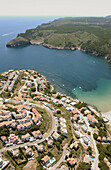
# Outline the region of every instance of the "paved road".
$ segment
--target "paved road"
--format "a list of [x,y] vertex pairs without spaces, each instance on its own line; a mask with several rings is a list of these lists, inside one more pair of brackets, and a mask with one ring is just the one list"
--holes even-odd
[[98,151],[95,140],[94,140],[92,131],[89,125],[89,123],[87,119],[87,117],[84,117],[79,110],[78,111],[85,122],[88,128],[88,131],[90,131],[93,144],[95,153],[95,157],[94,162],[92,168],[94,170],[98,170]]
[[32,145],[41,143],[46,140],[46,138],[50,137],[52,134],[54,130],[55,126],[55,117],[53,115],[52,111],[47,107],[42,105],[30,103],[33,105],[38,107],[42,109],[44,109],[48,112],[49,112],[52,119],[52,125],[51,129],[48,133],[44,134],[42,139],[41,140],[37,140],[33,142],[29,142],[18,145],[14,145],[9,147],[5,147],[1,149],[0,148],[0,153],[4,151],[5,151],[18,148],[21,147],[25,147],[26,145],[31,146]]
[[90,131],[93,144],[95,152],[95,157],[94,162],[92,168],[94,170],[98,170],[98,151],[95,140],[94,140],[92,131],[91,130],[91,129],[87,120],[87,119],[88,118],[84,119],[89,131]]
[[60,159],[53,167],[49,168],[49,170],[56,170],[59,165],[64,161],[66,156],[69,152],[66,148],[67,147],[67,143],[66,146],[64,150],[63,151],[62,155]]
[[29,81],[25,81],[25,83],[20,89],[18,93],[21,95],[22,95],[21,91],[23,90],[26,85],[26,83]]
[[36,90],[35,94],[36,93],[38,92],[37,89],[38,85],[36,81],[37,80],[33,78]]
[[[46,106],[32,103],[30,103],[30,104],[38,107],[42,109],[44,109],[48,112],[49,112],[50,115],[52,119],[52,126],[51,130],[47,133],[43,135],[43,139],[34,141],[35,142],[28,142],[23,144],[10,146],[11,147],[5,147],[2,149],[0,149],[0,153],[6,150],[15,149],[21,147],[25,147],[27,144],[28,146],[41,143],[46,140],[46,138],[50,137],[53,132],[55,128],[55,119],[51,110],[47,107]],[[96,155],[94,160],[93,169],[94,170],[98,169],[98,151],[96,145],[96,143],[93,137],[93,134],[90,127],[89,128],[89,124],[87,118],[85,119],[82,114],[81,114],[79,110],[77,111],[79,112],[81,116],[84,120],[87,126],[89,131],[90,131],[92,140],[93,142],[95,153]],[[63,162],[65,157],[68,152],[65,148],[63,151],[63,152],[62,156],[58,162],[53,166],[54,167],[50,169],[52,170],[54,170],[61,164],[59,163]],[[35,78],[34,81],[36,88],[36,94],[37,92],[37,84]],[[26,81],[24,85],[19,91],[19,92],[21,95],[21,91],[26,84]]]

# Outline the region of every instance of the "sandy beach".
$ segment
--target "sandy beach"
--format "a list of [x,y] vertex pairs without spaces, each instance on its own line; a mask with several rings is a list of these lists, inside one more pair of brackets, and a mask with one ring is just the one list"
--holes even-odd
[[108,119],[109,120],[109,124],[111,127],[111,111],[109,111],[105,113],[101,113],[102,115],[102,117],[104,117]]

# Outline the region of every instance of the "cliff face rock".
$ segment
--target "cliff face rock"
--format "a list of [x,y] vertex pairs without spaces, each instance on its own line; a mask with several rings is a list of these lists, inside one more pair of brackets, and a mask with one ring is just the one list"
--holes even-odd
[[31,44],[29,43],[31,42],[26,39],[22,37],[17,37],[17,38],[10,41],[6,44],[7,47],[11,47],[20,46]]
[[30,29],[23,33],[18,34],[17,38],[14,39],[7,43],[7,47],[23,46],[22,45],[34,44],[38,45],[41,44],[48,48],[65,49],[69,49],[74,50],[79,48],[84,52],[96,55],[96,56],[105,57],[110,64],[111,62],[111,21],[110,17],[106,18],[102,17],[85,17],[81,18],[65,18],[56,20],[49,23],[43,24],[34,29]]
[[96,56],[103,57],[105,57],[105,54],[101,52],[95,51],[97,50],[90,49],[86,48],[88,49],[84,48],[82,48],[80,49],[86,53],[91,54],[92,54]]

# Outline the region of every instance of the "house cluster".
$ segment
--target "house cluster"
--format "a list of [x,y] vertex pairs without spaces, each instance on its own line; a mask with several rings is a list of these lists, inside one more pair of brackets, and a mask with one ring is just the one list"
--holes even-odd
[[1,106],[0,107],[0,127],[7,128],[11,127],[12,121],[12,119],[11,112],[6,109],[8,108],[4,105],[3,105]]
[[[75,120],[73,124],[74,132],[75,137],[78,139],[80,138],[81,142],[87,145],[89,145],[90,140],[86,134],[83,134],[88,132],[88,129],[82,118],[80,116],[80,118],[77,122],[77,119]],[[74,120],[73,118],[72,120]]]
[[23,134],[20,138],[19,136],[14,134],[10,134],[9,137],[3,136],[1,136],[1,141],[2,141],[4,145],[8,147],[8,146],[12,146],[13,144],[17,144],[17,145],[21,144],[25,142],[30,142],[28,141],[32,142],[36,140],[37,139],[42,139],[43,136],[42,135],[40,131],[41,130],[36,130],[38,131],[34,131],[30,134],[28,133],[24,135]]
[[91,156],[87,154],[84,156],[84,157],[83,161],[87,164],[88,164],[92,165],[94,161],[94,158]]
[[[34,124],[36,124],[40,123],[41,116],[37,110],[33,108],[31,113],[31,108],[32,107],[20,105],[12,106],[14,105],[6,105],[9,106],[5,107],[5,105],[0,107],[0,127],[10,127],[14,129],[17,128],[18,131],[23,131],[23,130],[31,128]],[[15,111],[11,112],[8,110],[7,110],[8,108],[9,107],[13,108],[11,109],[17,109],[15,113]],[[33,120],[30,115],[31,114],[33,115]]]
[[83,135],[79,130],[75,130],[74,133],[76,138],[79,139],[80,138],[81,143],[83,143],[87,145],[89,145],[90,140],[88,136],[87,135]]
[[[24,82],[25,83],[23,87],[22,88],[21,93],[23,98],[30,98],[30,95],[34,100],[47,101],[48,101],[48,100],[47,96],[44,95],[44,91],[47,87],[46,88],[47,81],[45,77],[41,75],[40,75],[36,72],[33,70],[27,70],[29,71],[24,70],[24,74],[25,74],[22,78],[22,82]],[[33,87],[37,90],[35,91],[31,90],[34,88],[32,88]]]
[[4,85],[5,85],[5,84],[7,80],[4,79],[1,73],[0,75],[0,90],[2,90]]
[[22,131],[26,129],[30,129],[34,124],[32,120],[31,121],[31,116],[27,116],[21,120],[17,120],[18,123],[17,128],[18,131]]
[[0,127],[4,128],[8,128],[12,127],[11,123],[12,125],[12,121],[2,121],[4,122],[0,122]]
[[77,159],[73,158],[68,158],[67,161],[68,165],[72,167],[74,167],[77,163]]
[[5,85],[7,81],[9,73],[11,72],[9,71],[5,72],[4,72],[0,74],[0,90],[2,90],[2,89]]
[[76,138],[79,139],[81,135],[80,131],[79,130],[75,130],[74,133]]
[[32,80],[33,82],[33,76],[32,75],[36,73],[34,70],[22,70],[24,74],[24,75],[22,79],[23,82],[25,82],[25,80]]
[[44,147],[41,143],[40,145],[35,145],[36,148],[39,153],[42,153],[44,151]]
[[87,116],[89,123],[96,124],[94,123],[98,123],[98,122],[93,115],[89,114]]
[[40,131],[41,130],[36,130],[38,131],[33,131],[32,134],[35,139],[42,139],[43,136],[42,135]]
[[32,148],[25,146],[25,153],[27,157],[32,157],[34,154]]
[[82,144],[84,142],[85,145],[89,145],[90,144],[90,140],[89,137],[85,136],[84,136],[80,139],[82,139]]
[[88,130],[86,125],[85,124],[81,126],[81,129],[86,133]]
[[0,89],[1,91],[6,82],[5,80],[0,80]]
[[60,132],[62,136],[67,137],[67,130],[66,119],[62,117],[59,119],[60,123]]
[[82,115],[86,116],[92,112],[86,107],[83,107],[79,110],[84,114]]
[[[72,150],[74,149],[76,152],[79,148],[79,141],[74,141],[76,140],[72,141],[72,143],[68,146],[67,150],[70,152],[66,155],[66,160],[69,166],[74,167],[76,164],[77,166],[77,160],[74,156],[74,159],[72,155],[72,157],[69,156]],[[92,164],[92,163],[94,160],[94,158],[89,155],[85,154],[84,157],[84,162],[89,163],[87,164]]]
[[18,70],[16,71],[14,71],[9,74],[8,79],[5,85],[4,86],[4,90],[8,90],[10,92],[13,90],[15,83],[17,80],[20,74]]
[[9,73],[11,73],[9,72],[13,70],[9,70],[9,71],[4,72],[0,75],[3,76],[1,77],[8,78]]
[[111,164],[105,156],[104,161],[109,168],[109,170],[111,170]]
[[80,119],[80,116],[77,110],[75,109],[74,108],[71,112],[74,116],[71,118],[72,120],[76,122],[76,121]]
[[79,142],[78,141],[74,141],[70,144],[69,149],[70,150],[75,149],[77,151],[79,148]]
[[47,82],[45,77],[41,75],[41,76],[36,72],[33,70],[26,71],[26,70],[24,71],[25,75],[22,79],[22,82],[26,82],[26,83],[25,85],[21,91],[23,99],[24,98],[29,98],[30,96],[30,95],[32,96],[33,95],[36,97],[33,99],[42,99],[40,100],[44,101],[47,99],[42,97],[41,98],[38,94],[37,96],[36,93],[38,91],[29,93],[31,88],[32,84],[34,84],[34,87],[39,89],[37,90],[39,91],[44,92],[45,88],[46,90],[46,84],[45,86],[46,82]]
[[53,146],[53,140],[51,139],[50,138],[47,142],[47,146],[50,148],[54,147]]
[[[64,95],[60,93],[55,93],[57,94],[52,94],[51,100],[53,104],[54,102],[54,105],[58,106],[59,105],[63,105],[66,109],[67,111],[71,111],[76,108],[74,106],[79,102],[76,98],[75,100],[70,97],[64,97]],[[58,100],[57,97],[59,94],[61,97],[62,98]]]
[[4,145],[8,147],[8,146],[12,146],[14,144],[21,144],[22,143],[18,135],[12,134],[10,134],[9,137],[3,136],[1,136],[1,141],[2,141]]
[[18,158],[20,153],[19,149],[14,149],[16,150],[11,150],[11,152],[14,158]]
[[[32,126],[37,125],[40,123],[41,116],[37,110],[28,106],[21,105],[17,105],[13,106],[14,105],[6,104],[8,105],[4,105],[0,106],[0,127],[7,128],[12,128],[14,130],[23,131],[27,129],[30,129]],[[19,136],[14,134],[10,134],[8,138],[4,137],[6,136],[1,136],[1,139],[5,146],[10,146],[14,144],[20,144],[24,142],[30,141],[31,142],[37,139],[41,139],[42,138],[42,134],[41,134],[40,130],[39,130],[31,132],[31,135],[27,134],[26,135],[22,135],[20,139]],[[11,113],[8,109],[10,108],[12,109],[16,109],[16,111],[12,111]],[[32,119],[30,114],[30,112],[33,116]]]
[[36,79],[38,84],[41,84],[46,82],[47,81],[45,77],[46,76],[41,75],[38,73],[36,72],[38,71],[32,70],[23,70],[25,75],[27,76],[24,76],[24,79],[30,78],[29,79],[33,80],[34,77]]
[[25,161],[25,164],[27,159],[28,161],[35,158],[33,157],[34,155],[33,149],[30,147],[26,146],[23,148],[21,148],[17,149],[19,148],[10,150],[8,152],[12,158],[14,161],[15,159],[16,164],[17,162],[20,163],[21,163]]
[[111,143],[111,137],[107,137],[103,136],[104,137],[98,136],[97,141],[100,142],[107,143]]
[[39,77],[39,75],[36,79],[38,86],[38,91],[43,92],[45,92],[43,91],[47,88],[45,84],[46,84],[47,81],[45,77],[43,76]]
[[[78,100],[74,100],[69,97],[65,97],[61,95],[63,97],[58,101],[57,99],[53,99],[52,97],[52,101],[54,104],[58,103],[56,104],[61,104],[67,109],[65,110],[71,111],[71,112],[73,116],[73,117],[70,118],[72,119],[74,123],[73,127],[74,125],[74,131],[75,137],[79,139],[80,137],[81,142],[87,145],[91,144],[90,143],[90,140],[88,136],[83,133],[87,133],[88,131],[88,129],[83,119],[80,114],[80,111],[84,110],[84,116],[91,115],[91,119],[89,120],[93,122],[93,123],[97,122],[97,121],[91,113],[91,111],[84,107],[80,109],[76,109],[75,106],[78,102]],[[57,140],[59,138],[59,134],[55,133],[53,135],[55,139],[56,136]],[[60,111],[56,112],[58,111],[54,109],[54,113],[59,113],[60,115]],[[57,94],[56,95],[57,97]]]
[[56,160],[53,156],[51,159],[48,155],[46,155],[41,159],[41,163],[42,162],[45,169],[47,169],[54,165],[55,162],[56,164]]
[[46,85],[42,83],[42,84],[39,85],[39,91],[44,91],[46,89]]
[[[28,158],[33,156],[34,154],[32,148],[25,146],[25,154]],[[18,159],[20,154],[20,150],[18,149],[13,149],[15,150],[11,150],[11,152],[12,156],[16,159]]]
[[36,95],[33,99],[35,100],[44,101],[49,101],[47,97],[43,97],[43,93],[42,95],[39,95],[37,92]]
[[[34,84],[36,83],[38,87],[40,87],[37,83],[37,79],[35,80],[36,82],[31,81],[33,80],[28,80],[26,84],[21,91],[23,99],[24,98],[30,98],[30,95],[34,97],[33,98],[34,100],[47,101],[48,101],[46,96],[45,98],[42,93],[38,92],[31,92],[30,94],[31,84],[35,83]],[[35,86],[34,85],[34,87],[35,87]]]
[[[32,80],[28,80],[26,84],[21,91],[23,99],[24,98],[30,98],[29,91],[30,93],[31,84],[33,83]],[[31,78],[31,77],[30,76],[30,78]],[[23,80],[24,80],[24,79],[23,78]]]
[[3,109],[0,109],[0,122],[6,121],[10,121],[12,117],[11,114],[11,112]]
[[1,170],[6,168],[9,164],[10,162],[7,160],[3,160],[0,156],[0,168]]
[[34,123],[38,125],[40,122],[41,116],[37,110],[33,108],[32,111],[34,114],[34,120],[33,118]]
[[56,132],[54,132],[52,136],[55,141],[58,141],[60,139],[60,135]]
[[24,142],[28,142],[31,138],[31,135],[29,133],[25,133],[27,134],[21,136],[21,140]]
[[34,77],[32,76],[32,72],[34,75],[35,71],[34,70],[30,70],[26,71],[28,70],[23,70],[24,76],[23,76],[21,81],[25,83],[23,87],[22,88],[21,93],[23,98],[30,98],[30,89],[33,82],[34,84]]

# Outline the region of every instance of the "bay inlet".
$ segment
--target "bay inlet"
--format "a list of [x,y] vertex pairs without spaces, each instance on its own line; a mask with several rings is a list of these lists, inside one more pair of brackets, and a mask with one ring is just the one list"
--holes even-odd
[[12,48],[7,48],[6,43],[10,40],[16,37],[19,32],[23,32],[29,28],[33,28],[42,23],[47,22],[54,18],[33,17],[35,18],[27,17],[21,17],[17,18],[13,17],[4,19],[0,17],[0,26],[1,24],[0,31],[0,72],[2,72],[11,69],[34,69],[38,71],[42,74],[45,75],[50,82],[55,85],[55,89],[72,97],[76,97],[79,99],[97,107],[100,111],[105,112],[111,110],[111,66],[103,58],[92,55],[87,54],[78,50],[74,51],[68,50],[64,50],[50,49],[46,48],[41,45],[32,45],[24,47]]

